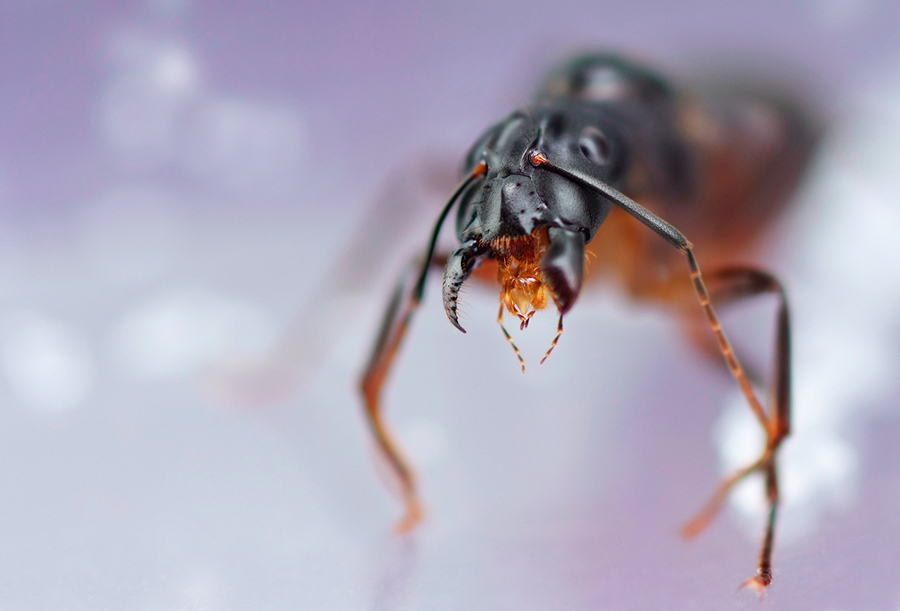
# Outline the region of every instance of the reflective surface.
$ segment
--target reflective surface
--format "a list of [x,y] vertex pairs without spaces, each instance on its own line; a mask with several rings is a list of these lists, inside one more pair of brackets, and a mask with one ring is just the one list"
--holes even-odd
[[[538,316],[518,341],[529,365],[525,377],[496,326],[496,295],[474,289],[463,295],[462,336],[443,317],[435,279],[387,389],[388,417],[419,470],[428,516],[421,529],[405,540],[389,533],[402,508],[382,486],[354,387],[386,297],[405,260],[422,241],[471,139],[528,97],[542,70],[569,50],[599,44],[634,53],[686,78],[740,58],[759,73],[797,74],[834,125],[793,210],[760,250],[790,286],[795,325],[795,432],[783,454],[785,501],[775,549],[775,580],[764,606],[781,609],[893,609],[900,606],[896,552],[900,548],[897,377],[900,336],[900,191],[896,144],[900,137],[900,76],[896,10],[874,2],[820,2],[802,8],[640,3],[619,7],[514,3],[431,6],[411,3],[383,8],[293,3],[264,7],[159,0],[136,5],[7,3],[0,11],[0,419],[0,604],[7,608],[274,609],[615,609],[759,608],[754,596],[735,588],[752,574],[761,529],[759,484],[740,489],[712,528],[692,542],[681,540],[677,529],[703,504],[721,475],[754,455],[754,428],[732,382],[714,365],[693,354],[664,312],[629,303],[608,286],[585,296],[566,319],[566,333],[546,365],[537,365],[556,329],[554,316]],[[771,304],[764,301],[731,311],[724,322],[757,362],[765,364]],[[304,338],[281,353],[283,367],[250,374],[284,336]],[[419,179],[389,181],[400,169]]]

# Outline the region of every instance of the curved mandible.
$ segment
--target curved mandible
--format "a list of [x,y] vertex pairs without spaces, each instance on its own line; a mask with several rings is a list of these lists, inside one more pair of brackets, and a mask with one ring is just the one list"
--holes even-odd
[[485,162],[481,162],[469,175],[467,175],[451,196],[439,216],[436,222],[428,245],[415,288],[413,292],[413,299],[418,303],[422,300],[426,280],[441,228],[453,206],[457,201],[462,193],[473,181],[487,172],[487,166]]

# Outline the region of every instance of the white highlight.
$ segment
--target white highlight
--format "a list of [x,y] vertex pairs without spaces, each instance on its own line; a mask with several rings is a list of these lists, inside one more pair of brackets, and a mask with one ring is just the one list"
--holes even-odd
[[184,143],[182,162],[184,167],[196,175],[221,182],[230,188],[248,188],[273,180],[280,182],[290,181],[300,164],[302,156],[302,126],[296,113],[287,107],[234,98],[209,101],[196,115],[189,136]]
[[264,354],[271,347],[277,336],[277,327],[268,315],[258,307],[200,290],[183,290],[164,294],[134,309],[116,326],[111,345],[111,358],[128,372],[140,378],[150,379],[194,373],[201,369],[215,367],[224,356]]
[[401,429],[401,437],[414,463],[422,468],[431,467],[440,462],[446,450],[446,433],[442,427],[433,421],[418,420],[407,424]]
[[818,0],[815,4],[816,15],[821,25],[828,30],[836,30],[847,29],[857,24],[871,13],[872,2],[865,0]]
[[166,18],[181,17],[187,13],[194,3],[194,0],[145,0],[146,5],[151,15],[155,14]]
[[201,67],[189,47],[175,40],[163,40],[127,31],[113,39],[109,52],[112,68],[111,78],[100,104],[101,135],[116,161],[128,169],[146,170],[173,169],[232,190],[236,188],[256,189],[292,183],[301,174],[305,135],[303,124],[296,109],[286,104],[255,99],[222,96],[203,81]]
[[[900,137],[900,91],[900,87],[865,99],[857,110],[861,120],[836,134],[827,145],[805,205],[794,220],[803,233],[792,240],[791,265],[805,282],[793,286],[794,342],[794,410],[793,433],[786,443],[780,459],[782,498],[779,539],[797,540],[813,533],[825,515],[844,512],[855,506],[861,483],[861,456],[852,439],[871,410],[883,407],[897,383],[893,373],[900,365],[897,346],[900,335],[900,269],[900,246],[895,235],[900,223],[900,181],[893,163],[895,144]],[[764,441],[760,428],[737,393],[714,431],[722,473],[728,473],[757,459]],[[758,539],[766,511],[761,477],[738,488],[729,500],[749,527],[747,536]]]
[[96,375],[96,366],[87,342],[78,332],[59,321],[50,319],[31,311],[19,311],[4,315],[0,321],[0,372],[15,398],[25,406],[41,411],[52,412],[64,411],[82,405],[93,387]]
[[174,266],[188,241],[184,225],[176,211],[180,203],[168,193],[159,189],[133,186],[110,190],[84,210],[80,219],[79,246],[90,273],[105,282],[110,282],[118,288],[138,286],[157,279]]
[[188,49],[179,43],[170,41],[160,42],[134,35],[124,34],[114,39],[110,51],[114,67],[114,74],[101,101],[100,112],[100,127],[104,139],[119,162],[129,167],[148,170],[172,161],[192,107],[199,103],[201,88],[198,66]]

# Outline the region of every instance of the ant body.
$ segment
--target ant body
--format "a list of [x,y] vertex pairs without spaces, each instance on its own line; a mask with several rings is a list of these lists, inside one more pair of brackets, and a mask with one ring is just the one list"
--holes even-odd
[[[790,431],[791,393],[789,314],[784,287],[770,272],[752,266],[725,266],[746,251],[788,201],[812,152],[818,134],[806,112],[781,96],[729,87],[703,95],[679,92],[654,71],[612,55],[579,56],[550,74],[532,105],[514,112],[482,135],[466,157],[463,181],[441,211],[422,262],[403,278],[389,305],[361,384],[368,421],[380,448],[401,485],[406,508],[401,530],[412,528],[422,515],[413,471],[382,420],[380,394],[412,316],[422,299],[430,267],[443,267],[443,307],[450,322],[462,331],[456,311],[460,286],[469,279],[500,283],[500,325],[524,368],[524,362],[502,322],[505,311],[514,316],[524,330],[533,314],[553,303],[559,314],[558,330],[545,359],[561,337],[564,315],[574,306],[584,282],[614,275],[633,298],[668,305],[682,311],[698,300],[718,350],[767,436],[761,457],[723,481],[708,504],[683,530],[690,537],[707,525],[737,483],[756,471],[764,475],[769,512],[756,576],[743,584],[762,592],[772,581],[771,562],[779,490],[776,460],[779,448]],[[778,297],[774,370],[769,406],[764,406],[725,334],[713,307],[768,292]],[[435,251],[440,228],[455,205],[458,246],[451,254]],[[709,270],[702,277],[695,250]],[[586,255],[596,260],[586,271]]]

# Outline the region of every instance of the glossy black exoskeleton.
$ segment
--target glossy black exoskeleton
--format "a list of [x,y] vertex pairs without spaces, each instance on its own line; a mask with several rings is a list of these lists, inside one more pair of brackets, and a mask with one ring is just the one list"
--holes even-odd
[[[778,489],[775,455],[790,430],[790,336],[787,304],[783,287],[771,273],[754,267],[722,265],[746,250],[780,210],[797,183],[818,134],[806,112],[783,96],[763,90],[727,85],[702,94],[681,92],[649,69],[612,55],[580,56],[549,75],[532,105],[513,113],[486,131],[466,156],[463,181],[440,214],[414,283],[402,282],[391,303],[361,385],[372,430],[401,485],[408,511],[401,528],[410,529],[421,516],[413,473],[383,423],[380,408],[380,392],[413,313],[422,299],[429,268],[443,264],[443,306],[450,321],[462,331],[456,311],[460,288],[474,273],[479,279],[500,281],[500,325],[505,310],[519,318],[521,328],[552,300],[559,313],[559,330],[550,350],[562,334],[562,317],[572,308],[586,280],[585,259],[588,252],[598,259],[591,276],[615,275],[632,297],[674,305],[682,312],[686,299],[698,299],[717,348],[767,435],[767,446],[757,461],[725,480],[703,512],[684,529],[689,536],[703,529],[736,483],[755,471],[764,474],[770,511],[757,576],[745,583],[761,591],[771,582],[771,557]],[[764,408],[723,331],[711,302],[721,305],[763,292],[777,295],[775,370],[770,405]],[[440,227],[455,205],[458,247],[447,255],[435,252]],[[703,279],[694,252],[695,246],[716,268]],[[692,235],[692,243],[670,221]],[[678,270],[686,257],[688,274]]]

